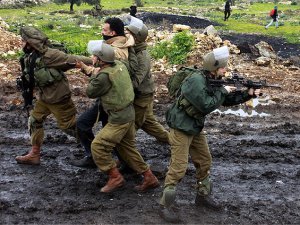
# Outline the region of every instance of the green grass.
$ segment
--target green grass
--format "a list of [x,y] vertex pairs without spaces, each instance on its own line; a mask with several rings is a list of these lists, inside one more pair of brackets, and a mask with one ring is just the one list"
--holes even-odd
[[[203,15],[211,20],[224,25],[216,29],[228,30],[246,33],[253,33],[284,37],[288,42],[295,43],[300,43],[300,5],[278,5],[279,12],[281,16],[280,21],[280,29],[275,29],[274,25],[265,31],[264,27],[270,20],[268,14],[274,5],[266,3],[256,3],[243,10],[233,9],[232,14],[229,21],[223,22],[223,11],[217,10],[218,7],[223,7],[223,1],[203,0],[144,0],[144,7],[139,10],[162,11],[171,11],[178,7],[177,12],[187,15]],[[79,54],[86,54],[86,47],[88,40],[101,39],[101,28],[104,18],[95,18],[91,16],[83,15],[83,11],[93,7],[86,4],[79,6],[74,6],[75,14],[52,13],[61,10],[69,11],[69,4],[59,5],[52,3],[45,5],[32,7],[23,9],[0,9],[0,15],[10,26],[10,30],[17,33],[21,26],[31,25],[41,29],[48,35],[50,39],[62,42],[66,45],[70,53]],[[116,9],[127,8],[132,4],[133,0],[102,0],[101,3],[105,9]]]

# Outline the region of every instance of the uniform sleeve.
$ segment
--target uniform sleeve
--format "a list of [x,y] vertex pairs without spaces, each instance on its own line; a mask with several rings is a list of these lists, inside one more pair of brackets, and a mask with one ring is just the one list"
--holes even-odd
[[107,73],[100,73],[97,75],[93,75],[90,77],[88,86],[86,90],[86,93],[89,98],[97,98],[102,96],[108,92],[112,85],[110,81]]
[[248,94],[248,90],[244,91],[241,91],[233,92],[227,95],[222,105],[225,106],[231,106],[243,103],[251,99],[253,97]]
[[222,87],[218,88],[216,88],[212,91],[208,90],[208,85],[207,87],[205,77],[197,75],[191,77],[185,82],[183,84],[181,89],[184,96],[191,104],[201,112],[205,114],[207,114],[213,111],[219,107],[224,101],[227,94],[227,93],[226,89]]
[[50,67],[64,71],[74,68],[74,65],[71,64],[73,64],[77,61],[81,61],[88,65],[92,65],[92,61],[89,57],[81,56],[67,54],[57,49],[50,49],[50,47],[43,57],[44,63],[49,67]]
[[[136,59],[137,61],[136,65],[135,63],[136,69],[134,69],[134,75],[132,78],[133,87],[135,88],[135,89],[139,87],[142,82],[144,81],[145,77],[149,74],[150,70],[150,58],[146,51],[142,51],[138,56]],[[131,65],[132,67],[132,64]]]

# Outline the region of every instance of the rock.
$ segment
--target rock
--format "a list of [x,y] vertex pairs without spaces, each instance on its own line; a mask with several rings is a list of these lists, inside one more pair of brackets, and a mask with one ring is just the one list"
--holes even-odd
[[203,32],[204,34],[209,35],[213,35],[214,36],[218,34],[218,31],[213,27],[215,26],[211,25],[207,27],[206,27]]
[[267,57],[262,56],[258,58],[255,60],[255,63],[259,66],[266,66],[270,65],[271,61],[271,59]]
[[174,33],[179,32],[185,31],[186,30],[190,31],[191,29],[191,27],[186,25],[176,24],[174,24],[173,27],[173,31]]
[[257,44],[255,44],[255,46],[258,50],[261,57],[262,56],[274,59],[278,57],[277,56],[273,48],[267,43],[263,41],[262,41]]

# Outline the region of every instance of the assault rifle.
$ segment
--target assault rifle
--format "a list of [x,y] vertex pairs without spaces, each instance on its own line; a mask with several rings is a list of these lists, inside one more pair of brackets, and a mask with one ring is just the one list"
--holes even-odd
[[24,57],[21,57],[20,60],[21,67],[22,71],[22,73],[16,80],[16,85],[18,90],[22,92],[22,94],[24,101],[24,105],[23,109],[26,109],[27,111],[28,117],[30,108],[32,108],[33,104],[33,99],[34,81],[34,77],[30,75],[25,73],[25,66]]
[[233,73],[232,76],[224,79],[209,79],[209,83],[213,86],[215,86],[219,87],[225,85],[231,85],[236,87],[238,92],[244,88],[247,88],[260,89],[264,87],[277,88],[281,88],[281,86],[277,85],[273,85],[267,84],[266,80],[254,81],[247,79],[236,73]]

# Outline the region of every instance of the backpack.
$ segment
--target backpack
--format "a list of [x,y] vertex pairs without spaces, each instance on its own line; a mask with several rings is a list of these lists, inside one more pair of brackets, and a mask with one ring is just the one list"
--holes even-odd
[[275,10],[273,8],[270,12],[270,16],[272,17],[275,13]]
[[193,66],[189,67],[182,67],[175,73],[169,78],[167,85],[168,90],[169,94],[171,97],[175,97],[181,85],[185,79],[186,79],[194,73],[199,71],[199,70],[196,66]]

